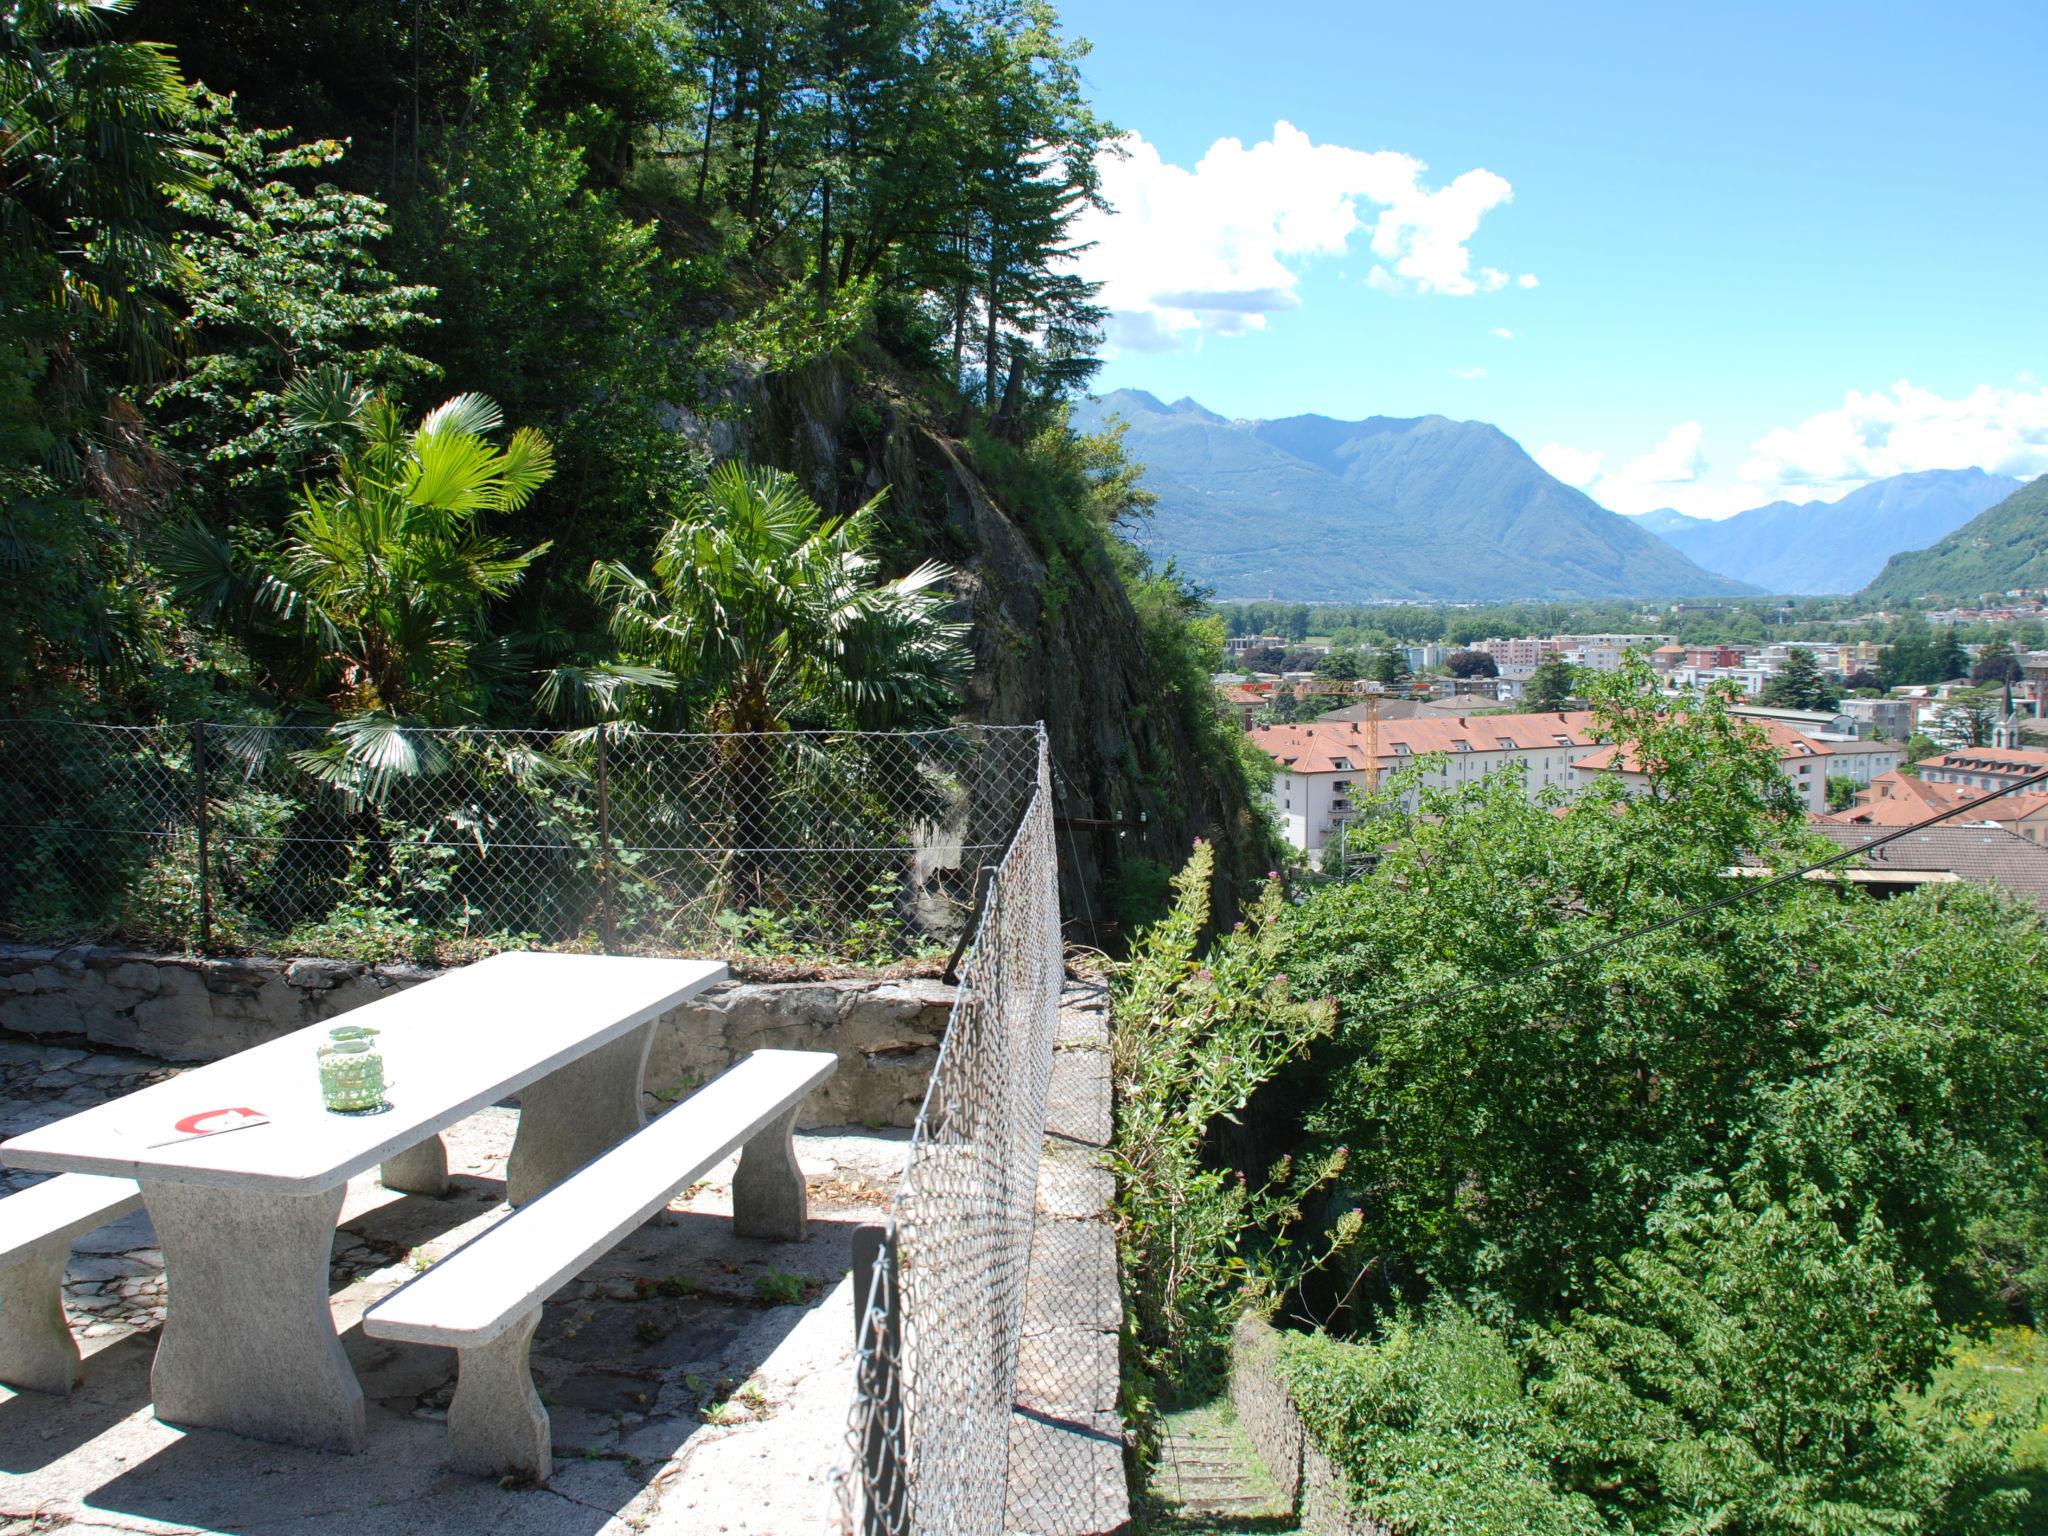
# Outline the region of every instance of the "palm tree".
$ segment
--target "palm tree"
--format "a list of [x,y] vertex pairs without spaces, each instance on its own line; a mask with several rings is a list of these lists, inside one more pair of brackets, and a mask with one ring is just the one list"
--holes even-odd
[[0,255],[4,255],[17,318],[39,313],[42,347],[74,353],[89,336],[110,335],[134,373],[149,378],[168,362],[175,328],[168,300],[181,269],[168,237],[167,189],[192,186],[205,162],[178,132],[190,100],[172,54],[160,44],[117,42],[106,35],[107,22],[131,11],[135,0],[17,0],[0,8]]
[[[648,667],[680,685],[677,696],[701,705],[703,723],[724,734],[707,748],[705,792],[724,822],[718,906],[778,905],[774,851],[794,837],[817,841],[822,826],[902,813],[898,801],[915,778],[890,769],[886,745],[866,738],[830,742],[783,734],[796,723],[872,731],[941,724],[956,704],[971,664],[963,625],[946,618],[948,568],[928,561],[897,580],[883,579],[870,547],[880,496],[843,518],[828,518],[788,473],[729,462],[714,469],[659,540],[649,580],[618,563],[597,562],[590,574],[590,590],[610,609],[610,627],[628,663]],[[874,875],[842,870],[843,896],[870,888]],[[814,901],[832,884],[810,871],[805,898]]]
[[869,549],[881,495],[842,519],[827,518],[790,474],[728,462],[715,468],[659,540],[649,580],[620,563],[597,562],[589,575],[591,592],[609,608],[611,632],[628,658],[676,677],[704,707],[703,719],[713,730],[744,733],[779,732],[799,717],[830,725],[874,730],[940,724],[957,702],[971,663],[963,625],[946,619],[948,567],[929,561],[895,581],[879,578],[879,563]]
[[162,557],[176,594],[198,614],[286,638],[306,680],[340,717],[378,715],[443,722],[476,718],[506,666],[505,647],[490,634],[490,606],[518,585],[548,543],[520,552],[481,525],[486,514],[521,508],[554,471],[550,446],[541,433],[522,427],[499,449],[487,438],[503,420],[495,404],[479,394],[455,395],[408,431],[391,401],[362,389],[335,368],[306,375],[285,394],[288,416],[295,428],[341,444],[330,484],[304,487],[282,548],[256,563],[240,561],[222,538],[195,523],[173,536]]

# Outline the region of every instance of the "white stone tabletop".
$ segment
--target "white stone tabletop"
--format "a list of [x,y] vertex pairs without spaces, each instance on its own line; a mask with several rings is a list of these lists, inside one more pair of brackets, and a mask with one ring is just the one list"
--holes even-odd
[[[328,1189],[659,1016],[727,976],[725,964],[709,961],[512,951],[491,957],[233,1056],[195,1069],[0,1144],[0,1163],[33,1170],[82,1172],[222,1186],[258,1185],[280,1194]],[[358,1116],[327,1111],[321,1099],[316,1052],[336,1024],[374,1027],[386,1077],[386,1109]]]

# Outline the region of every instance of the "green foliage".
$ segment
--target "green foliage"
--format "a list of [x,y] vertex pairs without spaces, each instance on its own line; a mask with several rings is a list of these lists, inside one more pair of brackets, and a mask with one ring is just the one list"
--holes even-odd
[[1874,1535],[1902,1530],[2006,1532],[2024,1495],[1988,1488],[2010,1451],[2015,1421],[1991,1412],[1988,1400],[1954,1391],[1925,1395],[1947,1338],[1930,1296],[1874,1213],[1847,1225],[1819,1191],[1806,1188],[1785,1201],[1720,1199],[1664,1213],[1658,1242],[1605,1269],[1598,1300],[1559,1329],[1538,1334],[1533,1395],[1550,1419],[1548,1453],[1564,1484],[1596,1499],[1614,1529],[1648,1533],[1730,1528],[1763,1536],[1800,1536],[1819,1529]]
[[226,541],[195,523],[167,542],[161,558],[177,594],[202,619],[223,621],[260,644],[274,636],[289,645],[291,691],[317,697],[340,716],[378,712],[442,723],[480,716],[494,677],[489,605],[515,587],[546,544],[521,552],[482,526],[483,516],[517,511],[554,472],[548,441],[529,427],[516,430],[502,449],[488,441],[502,419],[494,403],[475,394],[452,397],[407,431],[395,406],[331,367],[297,380],[283,400],[295,429],[337,442],[333,482],[318,489],[306,486],[277,554],[255,561],[240,560]]
[[210,157],[200,182],[172,192],[168,202],[181,223],[174,243],[191,276],[184,298],[191,344],[182,370],[150,396],[168,438],[186,457],[187,496],[204,504],[210,516],[275,533],[286,497],[318,443],[295,428],[285,394],[293,379],[323,366],[348,367],[374,387],[396,393],[432,368],[403,348],[408,334],[427,324],[432,287],[398,284],[371,252],[390,233],[382,203],[323,181],[306,192],[295,181],[338,166],[346,147],[333,139],[294,143],[290,131],[244,127],[237,121],[232,100],[198,88],[187,131],[192,144]]
[[1311,1337],[1290,1339],[1282,1365],[1309,1432],[1343,1469],[1358,1511],[1400,1529],[1682,1536],[1733,1530],[1748,1536],[1884,1536],[1901,1531],[1990,1534],[2009,1530],[2026,1496],[1998,1479],[2021,1417],[1950,1384],[1930,1385],[1948,1337],[1924,1285],[1909,1275],[1882,1225],[1867,1217],[1846,1230],[1811,1190],[1790,1201],[1685,1200],[1666,1211],[1654,1241],[1603,1267],[1593,1300],[1566,1321],[1517,1336],[1445,1301],[1398,1314],[1371,1345]]
[[161,513],[166,478],[141,423],[120,390],[160,378],[174,362],[181,324],[170,297],[189,271],[171,242],[163,189],[188,188],[203,162],[180,134],[189,99],[170,53],[156,44],[117,40],[113,33],[132,0],[25,0],[0,12],[0,299],[0,687],[56,694],[82,687],[100,693],[146,666],[160,647],[162,623],[134,566],[133,531]]
[[1933,597],[1974,600],[1987,593],[2048,586],[2048,478],[2034,480],[1928,548],[1895,555],[1862,596],[1865,602],[1910,603]]
[[781,1306],[796,1305],[804,1298],[805,1282],[802,1276],[777,1268],[770,1268],[767,1272],[757,1275],[754,1280],[755,1296],[763,1306]]
[[1875,1204],[1916,1270],[1938,1286],[1998,1282],[1977,1266],[1971,1226],[2042,1187],[2042,1153],[2023,1106],[2048,1087],[2044,1042],[2021,1022],[2048,1009],[2040,930],[1974,886],[1877,905],[1800,882],[1577,961],[1565,956],[1737,889],[1728,872],[1746,853],[1786,861],[1806,852],[1799,816],[1767,746],[1715,697],[1679,716],[1664,712],[1649,678],[1632,669],[1597,697],[1603,734],[1630,742],[1649,770],[1651,794],[1625,802],[1603,784],[1563,813],[1529,803],[1515,778],[1421,796],[1422,816],[1384,849],[1371,874],[1313,893],[1293,921],[1296,980],[1338,998],[1341,1022],[1312,1124],[1354,1154],[1351,1198],[1366,1212],[1363,1262],[1388,1279],[1417,1278],[1544,1316],[1585,1299],[1599,1266],[1639,1245],[1649,1214],[1681,1178],[1749,1173],[1777,1190],[1812,1182],[1856,1215]]
[[1891,627],[1886,636],[1886,649],[1879,672],[1886,688],[1939,683],[1966,676],[1969,664],[1953,626],[1945,626],[1938,634],[1923,618],[1911,614]]
[[1479,1536],[1601,1536],[1608,1528],[1585,1495],[1558,1487],[1544,1456],[1545,1428],[1540,1409],[1524,1394],[1522,1354],[1505,1336],[1468,1314],[1440,1305],[1423,1314],[1403,1314],[1369,1347],[1316,1336],[1289,1339],[1282,1369],[1309,1433],[1345,1472],[1355,1505],[1363,1513],[1401,1529],[1468,1533]]
[[657,548],[651,580],[614,561],[592,567],[590,589],[609,612],[612,633],[628,659],[683,681],[684,696],[699,703],[714,730],[775,732],[795,723],[881,729],[937,724],[957,700],[972,659],[962,644],[966,627],[947,618],[946,567],[929,561],[894,581],[880,578],[871,543],[880,498],[842,519],[827,518],[792,476],[730,462],[716,468],[670,523]]
[[1544,657],[1527,682],[1523,703],[1527,708],[1540,711],[1561,710],[1567,705],[1573,695],[1575,687],[1575,670],[1558,655]]
[[1840,775],[1829,775],[1826,785],[1826,804],[1830,812],[1842,811],[1853,805],[1862,787],[1855,779]]
[[1781,667],[1765,684],[1760,701],[1764,706],[1805,710],[1833,710],[1839,702],[1839,691],[1821,672],[1811,653],[1805,649],[1795,648],[1790,651]]
[[1280,883],[1270,882],[1243,922],[1201,954],[1214,872],[1214,850],[1199,843],[1173,885],[1174,904],[1115,973],[1112,1060],[1119,1110],[1112,1162],[1119,1180],[1119,1239],[1131,1297],[1132,1335],[1140,1366],[1170,1394],[1199,1394],[1216,1383],[1230,1328],[1243,1307],[1268,1304],[1347,1241],[1355,1222],[1346,1218],[1320,1252],[1297,1252],[1283,1233],[1300,1216],[1302,1199],[1341,1173],[1345,1156],[1334,1151],[1301,1170],[1285,1159],[1256,1184],[1204,1159],[1210,1136],[1219,1121],[1235,1120],[1255,1091],[1330,1029],[1334,1013],[1327,1002],[1297,1002],[1285,971]]

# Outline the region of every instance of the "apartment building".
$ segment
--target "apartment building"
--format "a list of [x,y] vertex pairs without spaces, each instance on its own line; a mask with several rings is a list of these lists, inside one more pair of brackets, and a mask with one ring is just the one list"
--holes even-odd
[[[1596,747],[1589,711],[1383,720],[1378,727],[1378,771],[1383,777],[1421,757],[1441,753],[1445,762],[1422,778],[1428,787],[1456,787],[1512,764],[1523,764],[1531,798],[1547,787],[1571,791],[1573,759]],[[1252,740],[1280,764],[1268,792],[1279,824],[1293,847],[1317,853],[1355,813],[1368,785],[1368,724],[1361,721],[1322,722],[1262,727],[1252,732]]]
[[[1812,738],[1789,726],[1774,722],[1758,722],[1779,756],[1780,767],[1811,815],[1826,812],[1826,784],[1834,751],[1828,743]],[[1607,745],[1579,757],[1572,767],[1574,792],[1582,792],[1604,775],[1614,775],[1630,795],[1648,794],[1650,783],[1648,774],[1632,747]]]
[[1919,776],[1927,782],[1953,784],[1979,789],[2002,789],[2048,770],[2048,750],[1985,747],[1958,749],[1924,761],[1918,765]]
[[1918,706],[1912,699],[1880,698],[1849,698],[1841,700],[1840,711],[1853,721],[1857,735],[1905,741],[1912,735],[1917,724]]

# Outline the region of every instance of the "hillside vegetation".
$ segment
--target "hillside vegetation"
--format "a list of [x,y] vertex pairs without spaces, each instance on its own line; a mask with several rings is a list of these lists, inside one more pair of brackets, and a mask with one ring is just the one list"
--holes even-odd
[[[24,7],[1,23],[6,307],[0,330],[0,669],[10,710],[132,721],[205,716],[339,725],[370,718],[387,750],[416,725],[915,726],[951,717],[1051,722],[1066,812],[1128,825],[1129,837],[1075,838],[1076,880],[1169,859],[1197,832],[1221,838],[1237,869],[1265,867],[1233,738],[1219,728],[1206,684],[1217,632],[1118,532],[1146,510],[1112,443],[1077,440],[1062,402],[1091,374],[1099,310],[1061,256],[1072,219],[1096,197],[1095,158],[1108,130],[1081,93],[1078,44],[1047,5],[861,0],[515,0],[483,7],[94,1]],[[772,616],[820,564],[790,543],[751,593],[726,593],[719,622],[765,638],[754,669],[681,667],[660,634],[696,594],[657,568],[701,517],[714,463],[734,457],[796,477],[757,476],[750,492],[789,529],[813,528],[878,595],[820,664],[791,652]],[[882,587],[910,576],[950,602],[910,627],[882,623]],[[971,666],[955,667],[930,645],[955,620]],[[880,686],[895,661],[932,660],[923,683]]]
[[1077,419],[1093,427],[1118,419],[1128,424],[1125,444],[1160,503],[1141,540],[1156,557],[1169,558],[1224,597],[1344,602],[1378,599],[1485,601],[1550,598],[1716,596],[1744,592],[1743,583],[1710,574],[1643,529],[1548,475],[1519,445],[1491,425],[1435,417],[1347,422],[1311,415],[1272,421],[1230,422],[1187,399],[1168,406],[1141,391],[1121,390],[1081,407]]
[[2048,588],[2048,475],[2027,484],[1929,548],[1893,557],[1863,594],[1886,603],[1909,604],[1928,597],[1970,601],[1982,594],[2021,588]]

